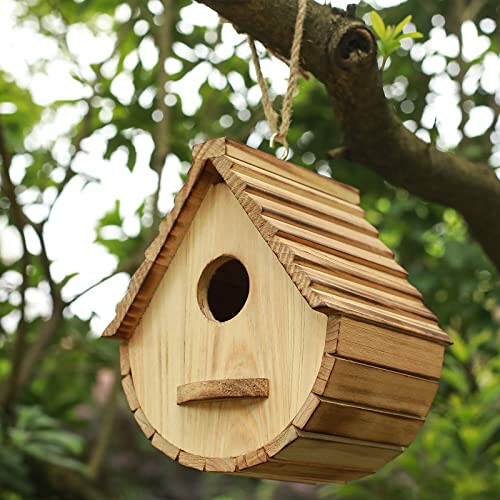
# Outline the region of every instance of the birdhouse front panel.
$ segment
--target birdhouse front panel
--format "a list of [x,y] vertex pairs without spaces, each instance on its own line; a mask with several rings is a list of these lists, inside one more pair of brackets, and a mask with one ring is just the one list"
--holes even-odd
[[[294,417],[306,400],[320,367],[326,335],[326,316],[311,309],[237,201],[226,184],[218,183],[210,188],[193,219],[129,345],[131,371],[139,404],[152,426],[172,444],[192,454],[210,457],[231,457],[241,455],[263,446],[279,434]],[[268,395],[214,401],[222,396],[216,394],[201,402],[196,400],[178,404],[178,390],[190,383],[194,391],[208,381],[268,379]],[[207,297],[207,292],[217,286],[219,296]],[[230,269],[224,276],[224,268],[239,264],[242,270]],[[227,313],[235,317],[223,317]]]
[[434,315],[424,306],[420,293],[408,283],[406,271],[395,261],[392,252],[377,238],[377,230],[364,219],[357,190],[226,139],[218,139],[194,147],[193,163],[186,182],[130,284],[129,288],[104,336],[121,339],[120,356],[123,389],[138,424],[153,445],[178,463],[201,470],[225,472],[255,477],[317,483],[347,481],[370,475],[401,454],[422,427],[438,388],[445,346],[451,341],[440,329]]

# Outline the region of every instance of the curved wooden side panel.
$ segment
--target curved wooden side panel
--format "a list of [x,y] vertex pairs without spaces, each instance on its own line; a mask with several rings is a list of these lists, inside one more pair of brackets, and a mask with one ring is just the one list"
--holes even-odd
[[[435,349],[436,345],[413,338],[406,344],[400,344],[391,336],[400,334],[367,324],[358,324],[342,316],[330,316],[328,320],[324,357],[311,393],[294,419],[278,436],[261,448],[237,457],[204,457],[181,450],[169,442],[154,429],[140,407],[134,388],[127,345],[123,344],[120,350],[122,384],[130,407],[141,429],[155,447],[180,464],[204,471],[231,473],[244,476],[308,483],[340,483],[355,480],[374,473],[401,454],[413,440],[423,424],[437,389],[443,353]],[[352,348],[357,360],[343,357]],[[428,355],[428,363],[419,363],[419,356]],[[366,345],[356,344],[360,337],[366,340]]]

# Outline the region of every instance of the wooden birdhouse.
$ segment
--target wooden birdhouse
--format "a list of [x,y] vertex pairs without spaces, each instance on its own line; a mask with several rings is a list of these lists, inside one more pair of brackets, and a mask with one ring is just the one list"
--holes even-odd
[[201,470],[224,472],[256,477],[314,483],[350,481],[371,474],[402,453],[421,429],[437,391],[445,347],[451,339],[439,329],[435,316],[424,306],[420,293],[407,281],[407,274],[394,259],[392,252],[377,238],[377,230],[364,219],[357,190],[227,139],[217,139],[194,147],[192,166],[185,184],[146,255],[104,336],[121,339],[121,370],[126,398],[141,429],[156,448],[181,464]]

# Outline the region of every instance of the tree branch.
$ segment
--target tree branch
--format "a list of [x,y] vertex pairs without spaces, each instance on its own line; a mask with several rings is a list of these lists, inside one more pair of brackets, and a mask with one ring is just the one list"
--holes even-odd
[[97,481],[111,441],[114,431],[114,424],[117,407],[116,401],[121,385],[121,380],[120,375],[115,369],[113,383],[109,394],[102,408],[99,420],[99,427],[96,442],[88,461],[88,472],[90,477],[93,481]]
[[[154,35],[156,43],[159,49],[159,57],[157,71],[157,103],[158,109],[161,113],[161,118],[157,124],[153,134],[153,138],[155,145],[155,149],[152,160],[152,168],[158,175],[158,185],[153,198],[153,221],[151,228],[155,231],[160,221],[160,214],[158,208],[158,204],[162,178],[162,174],[167,156],[171,151],[171,116],[170,109],[165,102],[165,98],[167,93],[166,88],[169,78],[165,70],[165,61],[171,54],[173,15],[173,6],[171,0],[162,0],[164,11],[161,15],[161,24],[158,26],[154,26]],[[143,8],[147,11],[147,6]]]
[[32,379],[34,372],[43,356],[45,350],[61,325],[63,318],[63,311],[64,307],[62,303],[60,304],[54,304],[52,315],[49,320],[43,323],[41,330],[34,343],[26,353],[24,357],[23,362],[20,368],[19,377],[19,387],[22,388],[26,386]]
[[[405,128],[384,95],[380,73],[377,66],[376,40],[361,20],[349,17],[342,11],[309,0],[300,64],[324,83],[332,99],[332,105],[343,127],[346,147],[350,158],[369,167],[395,186],[401,187],[424,199],[454,208],[463,215],[471,231],[495,265],[500,269],[500,225],[490,224],[492,214],[500,213],[500,183],[489,166],[474,163],[455,155],[437,150],[434,146],[424,143]],[[248,33],[284,57],[289,56],[297,5],[286,0],[267,1],[263,0],[202,0],[203,3],[213,8],[224,18],[232,22],[240,31]]]
[[140,251],[124,260],[113,272],[105,276],[83,290],[67,301],[65,302],[65,306],[69,306],[86,294],[96,288],[103,283],[109,279],[121,273],[126,273],[132,275],[133,273],[143,261],[144,257],[143,258],[144,251]]
[[19,307],[21,315],[17,328],[11,359],[9,375],[1,394],[0,401],[0,406],[8,417],[12,416],[13,407],[20,389],[19,376],[19,371],[24,355],[28,330],[25,313],[26,307],[26,291],[28,287],[28,267],[30,263],[30,257],[28,252],[26,238],[24,233],[25,217],[21,207],[18,203],[14,186],[11,179],[9,170],[11,165],[12,156],[6,144],[2,122],[0,120],[0,151],[2,191],[6,194],[8,200],[9,200],[13,223],[19,232],[22,243],[23,253],[21,260],[21,268],[22,280],[20,288],[21,300]]

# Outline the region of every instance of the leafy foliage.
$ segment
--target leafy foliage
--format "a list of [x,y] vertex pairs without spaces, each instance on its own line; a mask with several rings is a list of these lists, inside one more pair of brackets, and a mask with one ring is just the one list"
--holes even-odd
[[403,33],[403,29],[413,20],[411,15],[408,16],[395,26],[388,25],[386,26],[382,18],[376,11],[371,11],[370,16],[373,28],[379,39],[377,42],[379,52],[383,58],[381,69],[382,72],[386,63],[391,54],[395,52],[400,46],[403,39],[419,39],[424,37],[421,32],[409,32]]
[[8,427],[4,435],[0,435],[0,483],[14,492],[24,495],[32,492],[32,485],[27,481],[26,464],[31,459],[38,460],[86,474],[86,465],[74,457],[82,454],[84,444],[82,436],[62,429],[59,421],[44,414],[38,406],[24,406],[17,409],[17,420],[14,425]]

